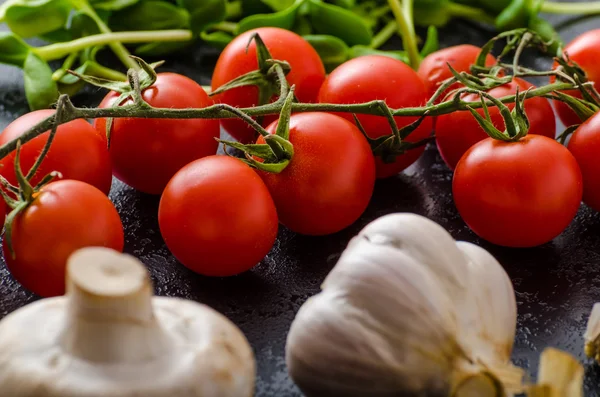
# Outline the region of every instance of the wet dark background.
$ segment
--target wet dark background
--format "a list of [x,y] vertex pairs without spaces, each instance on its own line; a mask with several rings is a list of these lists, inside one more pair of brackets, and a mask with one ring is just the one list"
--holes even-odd
[[[516,364],[526,368],[534,377],[537,370],[539,353],[547,346],[554,346],[570,352],[585,361],[586,373],[585,388],[587,396],[600,396],[600,367],[585,359],[583,353],[583,338],[587,317],[594,302],[600,301],[600,215],[583,205],[571,226],[551,243],[532,249],[510,249],[495,247],[477,238],[466,226],[457,213],[451,197],[451,175],[432,145],[412,168],[394,178],[378,182],[369,209],[355,225],[335,235],[318,238],[299,236],[281,227],[278,239],[273,249],[263,262],[245,274],[227,279],[204,278],[189,271],[171,256],[161,238],[157,221],[158,198],[141,194],[117,181],[113,183],[112,197],[122,218],[126,234],[125,250],[141,259],[149,267],[158,295],[183,297],[204,303],[223,313],[242,329],[254,349],[258,365],[256,396],[301,396],[287,374],[284,357],[285,338],[290,324],[301,304],[310,296],[316,294],[323,279],[336,262],[350,238],[369,222],[382,215],[395,212],[415,212],[429,217],[449,230],[455,238],[480,244],[491,252],[504,266],[514,283],[518,305],[518,329],[513,357]],[[22,75],[18,69],[0,65],[0,129],[27,111],[22,85]],[[199,46],[195,52],[169,58],[161,70],[181,72],[202,84],[209,84],[212,69],[219,52]],[[0,317],[38,298],[20,287],[0,262]],[[440,31],[443,47],[466,42],[483,45],[494,33],[467,22],[455,22]],[[571,17],[550,17],[558,28],[564,40],[568,42],[581,32],[600,27],[600,18],[575,19]],[[88,89],[73,100],[77,105],[96,106],[105,92],[94,89]],[[524,58],[528,66],[547,67],[552,62],[533,53]]]

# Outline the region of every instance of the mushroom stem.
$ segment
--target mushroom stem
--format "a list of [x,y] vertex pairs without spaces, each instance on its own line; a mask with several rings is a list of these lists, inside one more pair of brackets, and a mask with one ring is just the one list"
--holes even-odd
[[64,327],[60,339],[61,346],[72,355],[87,361],[99,363],[134,363],[146,361],[162,356],[171,347],[173,342],[157,321],[154,315],[152,304],[153,289],[146,268],[133,257],[121,254],[109,249],[96,247],[79,250],[70,257],[67,264],[67,293],[69,300]]

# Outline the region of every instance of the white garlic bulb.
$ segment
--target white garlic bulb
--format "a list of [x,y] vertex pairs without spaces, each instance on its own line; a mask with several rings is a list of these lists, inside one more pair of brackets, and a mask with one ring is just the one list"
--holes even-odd
[[39,300],[14,312],[0,322],[0,395],[14,397],[245,397],[254,395],[255,362],[253,353],[245,337],[237,327],[222,315],[206,306],[187,300],[152,296],[152,288],[148,273],[144,266],[134,258],[105,248],[86,248],[76,252],[70,257],[67,268],[67,296]]
[[512,284],[500,264],[485,250],[469,243],[457,242],[440,226],[427,218],[413,214],[391,214],[378,219],[368,225],[352,240],[323,284],[321,293],[309,299],[300,309],[291,327],[286,346],[286,359],[291,377],[308,396],[489,396],[508,395],[521,390],[522,371],[509,363],[516,327],[516,304]]

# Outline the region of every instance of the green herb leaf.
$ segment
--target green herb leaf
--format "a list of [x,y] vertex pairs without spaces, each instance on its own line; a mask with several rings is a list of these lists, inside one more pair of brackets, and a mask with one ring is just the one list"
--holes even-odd
[[308,0],[310,5],[310,18],[316,32],[327,35],[331,35],[340,38],[349,45],[369,45],[373,38],[372,32],[361,17],[348,10],[341,7],[325,3],[320,0]]
[[238,25],[237,34],[257,28],[262,27],[278,27],[290,30],[294,24],[298,10],[305,0],[296,0],[293,5],[281,11],[269,14],[260,14],[249,16],[241,20]]
[[390,57],[401,61],[409,65],[409,61],[407,53],[403,51],[385,51],[373,49],[369,47],[365,46],[354,46],[350,48],[350,58],[356,58],[361,56],[370,55],[378,55]]
[[421,49],[420,53],[423,58],[439,49],[439,44],[437,27],[433,26],[429,26],[427,33],[427,37],[425,43]]
[[225,20],[227,11],[227,4],[226,0],[177,0],[177,3],[188,11],[190,15],[190,29],[196,34],[197,34],[207,29],[210,25],[218,23]]
[[519,28],[528,27],[530,17],[529,0],[512,0],[510,3],[496,18],[495,24],[497,29],[501,31],[506,31]]
[[350,49],[344,41],[336,37],[327,35],[308,35],[303,38],[308,41],[316,50],[324,64],[326,69],[328,72],[332,70],[336,67],[345,62],[350,58]]
[[296,16],[296,19],[292,28],[292,32],[293,31],[299,35],[304,36],[312,34],[313,31],[312,26],[310,22],[307,17],[299,15],[299,12]]
[[276,12],[285,10],[286,9],[290,7],[294,4],[295,0],[261,0],[261,1],[272,9]]
[[18,37],[10,32],[0,32],[0,62],[13,65],[22,68],[24,65],[25,61],[31,50],[31,47]]
[[65,27],[72,7],[68,0],[11,0],[3,6],[5,11],[4,20],[12,32],[17,35],[25,38],[39,36],[56,30]]
[[414,2],[414,16],[415,24],[422,26],[437,26],[439,27],[444,26],[449,22],[453,15],[448,10],[448,6],[449,0],[420,0]]
[[133,6],[114,13],[110,19],[110,24],[112,29],[118,31],[147,30],[161,30],[186,28],[190,26],[190,22],[191,16],[187,10],[167,2],[163,1],[150,0],[137,3]]
[[347,9],[351,9],[356,6],[356,0],[330,0],[329,2],[340,7],[346,8]]
[[200,37],[202,40],[212,46],[222,50],[233,40],[234,36],[228,33],[220,31],[214,32],[201,32]]
[[117,11],[134,5],[141,0],[88,0],[94,9],[98,10]]
[[52,70],[48,64],[33,52],[30,51],[24,62],[23,68],[24,74],[24,85],[26,97],[31,111],[35,110],[47,108],[55,102],[59,95],[56,82],[52,78]]

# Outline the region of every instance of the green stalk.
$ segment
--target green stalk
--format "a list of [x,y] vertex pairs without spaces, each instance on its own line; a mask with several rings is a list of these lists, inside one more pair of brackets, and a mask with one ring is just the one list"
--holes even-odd
[[413,0],[404,0],[401,4],[400,0],[388,0],[388,2],[398,25],[398,29],[403,41],[404,50],[407,52],[409,59],[410,66],[416,71],[420,65],[421,59],[417,44],[417,38],[414,30],[413,15]]
[[[126,43],[144,43],[158,41],[162,42],[175,41],[190,41],[193,37],[192,32],[188,30],[164,30],[160,31],[115,32],[93,35],[84,37],[68,42],[58,43],[36,48],[33,51],[43,59],[47,61],[60,59],[72,53],[91,47],[114,44],[115,42]],[[128,54],[128,59],[132,61]]]
[[600,2],[578,2],[572,3],[550,2],[542,2],[541,12],[556,14],[591,15],[596,14],[600,14]]
[[[71,3],[75,8],[89,16],[96,24],[101,33],[107,34],[112,33],[111,29],[105,24],[87,0],[71,0]],[[115,41],[108,44],[108,45],[121,62],[128,68],[132,68],[135,70],[139,70],[139,65],[134,60],[130,58],[130,54],[123,44]]]
[[238,24],[234,22],[224,21],[219,23],[218,23],[211,26],[211,29],[217,30],[233,34],[237,31]]
[[496,24],[495,23],[495,18],[487,13],[483,10],[478,8],[456,3],[452,2],[448,2],[447,7],[447,12],[453,17],[463,18],[481,22],[492,25]]
[[386,26],[379,31],[373,39],[370,48],[377,49],[387,42],[398,30],[398,25],[396,21],[390,21]]
[[114,81],[127,81],[127,76],[120,72],[110,68],[104,66],[95,62],[91,62],[87,67],[86,72],[89,75]]

